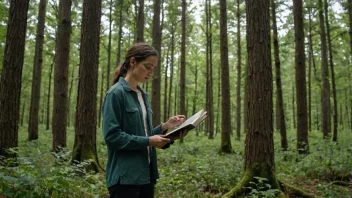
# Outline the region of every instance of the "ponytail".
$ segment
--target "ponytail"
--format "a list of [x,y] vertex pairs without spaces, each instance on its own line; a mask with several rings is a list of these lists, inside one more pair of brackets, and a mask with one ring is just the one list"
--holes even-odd
[[114,72],[114,74],[112,84],[113,85],[118,82],[120,77],[125,77],[127,73],[128,68],[130,64],[128,63],[130,63],[129,59],[127,60],[122,64],[119,64],[116,68]]

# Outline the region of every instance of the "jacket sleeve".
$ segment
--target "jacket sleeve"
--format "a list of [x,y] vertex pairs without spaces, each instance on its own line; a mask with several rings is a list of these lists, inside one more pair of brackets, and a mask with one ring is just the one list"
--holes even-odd
[[163,125],[161,124],[156,127],[152,129],[151,135],[156,135],[165,134],[167,130],[166,131],[162,131],[161,126]]
[[123,111],[123,104],[120,91],[119,93],[117,89],[112,91],[107,93],[104,99],[104,102],[102,110],[103,123],[103,136],[105,141],[108,146],[114,149],[119,150],[139,150],[146,149],[149,144],[149,138],[147,137],[132,135],[125,132],[121,129]]

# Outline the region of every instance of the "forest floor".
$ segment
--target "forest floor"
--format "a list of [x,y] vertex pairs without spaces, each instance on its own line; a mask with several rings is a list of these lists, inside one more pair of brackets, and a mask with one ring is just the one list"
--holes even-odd
[[[244,162],[244,143],[245,135],[241,135],[241,142],[232,137],[232,154],[220,154],[221,135],[217,134],[214,139],[210,140],[201,133],[194,130],[187,135],[182,144],[177,141],[167,150],[158,150],[159,179],[155,189],[156,198],[211,198],[220,197],[234,187],[241,180]],[[85,171],[84,164],[70,165],[66,162],[70,161],[74,139],[74,129],[70,127],[67,133],[67,147],[61,154],[54,154],[50,152],[52,143],[52,134],[41,126],[39,133],[39,140],[30,142],[27,141],[27,127],[20,127],[19,139],[18,158],[20,163],[19,167],[11,168],[0,166],[0,198],[9,197],[68,197],[72,198],[91,197],[109,197],[105,184],[105,173],[92,174]],[[288,132],[289,147],[288,151],[281,151],[280,146],[280,133],[274,133],[275,160],[275,170],[277,178],[301,189],[317,197],[337,198],[352,198],[352,143],[352,131],[342,131],[339,135],[339,143],[323,140],[321,132],[315,131],[309,133],[309,142],[310,154],[301,157],[296,151],[296,133],[292,130]],[[97,129],[97,151],[100,164],[105,168],[107,161],[107,151],[105,143],[102,139],[100,129]],[[252,190],[251,194],[246,197],[272,197],[269,191],[260,192]],[[335,181],[342,181],[349,182],[349,186],[336,185]],[[257,186],[263,185],[258,182]]]

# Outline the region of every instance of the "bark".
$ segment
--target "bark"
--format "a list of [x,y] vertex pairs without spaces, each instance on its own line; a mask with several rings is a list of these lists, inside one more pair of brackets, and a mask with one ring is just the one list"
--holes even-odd
[[323,135],[324,139],[330,138],[331,134],[330,110],[331,107],[330,102],[330,88],[329,77],[328,66],[327,51],[326,38],[324,21],[323,4],[322,0],[318,0],[319,4],[319,18],[320,26],[321,48],[321,56],[322,62],[321,60],[322,66],[321,65],[322,71],[322,84],[321,89],[322,93],[321,97],[322,111],[322,125]]
[[173,83],[174,69],[174,53],[175,39],[174,41],[175,33],[175,24],[173,23],[171,30],[171,51],[170,66],[171,64],[170,73],[170,80],[169,82],[170,86],[168,96],[168,113],[167,117],[170,117],[171,109],[171,108],[172,100],[171,102],[172,96],[172,92],[173,86],[172,86],[174,82]]
[[42,68],[43,58],[42,54],[43,52],[44,34],[45,20],[47,0],[40,0],[39,6],[38,23],[37,22],[36,39],[35,52],[33,70],[31,97],[30,112],[28,130],[28,139],[29,141],[38,139],[38,122],[40,98],[40,93],[42,73]]
[[97,87],[98,72],[99,52],[100,30],[101,8],[101,1],[93,1],[85,0],[83,4],[83,8],[81,32],[81,41],[80,60],[79,79],[75,126],[75,139],[71,163],[82,162],[87,160],[91,161],[90,166],[86,168],[97,172],[101,170],[98,160],[96,146],[96,127]]
[[348,7],[349,23],[349,27],[350,43],[350,49],[351,51],[350,52],[352,56],[352,0],[348,0]]
[[295,53],[296,89],[297,113],[297,149],[300,154],[307,154],[309,151],[308,136],[307,111],[306,88],[306,83],[305,60],[305,49],[304,45],[303,12],[303,0],[293,0],[294,16],[295,41]]
[[309,14],[308,20],[309,20],[308,43],[309,52],[308,53],[308,62],[309,66],[308,71],[308,131],[311,131],[312,129],[311,125],[312,123],[312,119],[311,102],[311,71],[312,66],[313,54],[312,49],[313,51],[312,44],[312,33],[311,35],[312,30],[312,26],[311,21],[312,23],[311,14],[311,8],[308,8],[308,16]]
[[144,11],[144,0],[139,0],[139,4],[138,11],[137,21],[136,32],[137,32],[136,37],[136,42],[144,42]]
[[185,115],[185,111],[186,89],[186,0],[182,0],[181,3],[182,10],[181,13],[181,60],[180,79],[180,108],[179,112],[181,115]]
[[213,139],[214,135],[214,112],[213,87],[214,89],[213,82],[213,56],[212,37],[213,33],[212,26],[212,19],[211,4],[211,0],[209,0],[209,8],[208,6],[209,12],[209,54],[210,52],[209,59],[209,68],[210,76],[209,74],[210,82],[209,80],[210,85],[209,98],[209,109],[207,110],[208,112],[208,122],[210,123],[209,134],[208,138],[211,139]]
[[232,149],[230,136],[231,132],[231,118],[230,109],[231,111],[230,104],[231,106],[230,99],[230,84],[229,73],[228,50],[227,26],[227,5],[226,0],[222,0],[224,1],[220,1],[220,55],[220,61],[222,69],[221,72],[221,81],[222,105],[221,134],[221,152],[227,153],[231,153]]
[[277,120],[277,124],[279,127],[281,138],[281,147],[283,150],[287,150],[288,146],[287,137],[286,126],[284,110],[283,95],[281,79],[281,67],[280,69],[281,64],[279,56],[279,51],[278,36],[276,20],[276,4],[274,0],[271,0],[272,12],[273,35],[274,52],[275,66],[276,81],[277,97],[277,117],[279,117]]
[[71,72],[70,86],[69,89],[68,101],[67,116],[67,126],[70,127],[71,125],[71,112],[70,110],[71,102],[73,87],[73,82],[75,81],[74,76],[75,67],[74,67]]
[[248,93],[246,89],[248,82],[248,66],[249,65],[245,64],[246,65],[245,70],[245,79],[244,88],[245,86],[244,93],[244,133],[247,133],[248,129],[248,115],[247,117],[248,111]]
[[[215,136],[219,131],[220,129],[220,117],[221,111],[220,107],[221,95],[221,80],[218,80],[217,101],[217,111],[216,124],[217,128],[216,126]],[[218,69],[218,76],[222,75],[221,74],[221,66],[219,66]]]
[[206,42],[207,58],[206,60],[207,64],[207,70],[206,79],[207,77],[206,90],[207,94],[206,95],[207,105],[206,103],[206,108],[208,112],[208,121],[206,122],[207,126],[206,130],[209,139],[213,139],[214,137],[214,117],[213,96],[213,64],[212,58],[213,60],[212,51],[212,21],[211,4],[211,0],[207,0],[206,3],[206,16],[207,20],[206,25],[206,36],[207,44]]
[[292,108],[293,124],[293,128],[296,129],[296,113],[295,98],[295,87],[293,84],[292,89]]
[[103,99],[105,95],[104,92],[104,83],[103,83],[105,79],[104,76],[104,70],[102,70],[101,73],[101,80],[100,91],[99,104],[99,108],[97,113],[98,117],[98,127],[100,128],[102,123],[101,120],[102,115],[101,111],[103,102]]
[[[272,119],[273,109],[272,92],[273,88],[272,81],[272,74],[270,44],[270,0],[261,1],[261,6],[256,6],[258,1],[250,0],[246,0],[247,39],[248,81],[246,90],[248,93],[248,129],[245,142],[245,164],[243,177],[239,183],[228,193],[224,197],[240,197],[248,193],[248,188],[242,188],[246,186],[256,187],[251,182],[257,183],[256,177],[266,178],[272,189],[276,189],[280,190],[274,171],[275,167],[274,160],[273,125]],[[284,197],[283,193],[276,195],[279,197]]]
[[[116,65],[120,64],[121,56],[121,49],[122,33],[122,29],[123,23],[122,25],[123,21],[122,14],[124,2],[124,0],[119,0],[119,8],[120,6],[119,15],[119,27],[118,32],[117,53],[117,63]],[[107,75],[111,75],[109,74],[107,73]],[[111,85],[106,85],[108,86],[112,85],[110,84]]]
[[242,73],[241,66],[241,28],[240,23],[241,19],[240,6],[240,0],[237,0],[237,62],[238,60],[237,65],[237,114],[236,119],[237,117],[236,124],[236,128],[237,140],[240,140],[241,134],[241,90],[241,71]]
[[161,98],[161,94],[160,96],[161,90],[161,42],[162,34],[160,26],[160,10],[161,4],[160,0],[155,0],[154,3],[153,27],[152,32],[153,42],[153,46],[155,49],[159,54],[159,56],[157,66],[154,73],[152,83],[152,98],[151,105],[153,110],[153,114],[152,118],[153,122],[153,126],[156,126],[160,124],[160,118]]
[[[114,5],[112,0],[110,0],[109,17],[109,27],[108,50],[108,59],[106,75],[106,91],[110,88],[111,84],[110,78],[111,74],[110,75],[111,63],[111,49],[112,31],[112,21],[113,23],[112,16],[112,11],[113,5]],[[100,127],[100,123],[101,113],[99,113],[99,125]],[[104,76],[102,71],[102,80],[103,80],[103,76]],[[102,104],[100,100],[100,108]],[[102,85],[103,83],[104,81],[102,81]]]
[[[22,127],[24,124],[24,115],[25,111],[26,101],[24,101],[22,107],[21,114],[20,123]],[[25,98],[26,98],[26,96],[22,97]]]
[[71,10],[72,0],[61,0],[59,6],[58,35],[57,33],[56,47],[55,52],[56,50],[54,73],[54,96],[52,120],[52,132],[53,136],[52,149],[54,152],[60,147],[66,147],[66,143],[67,113],[67,104],[68,82],[69,55],[70,49],[71,22]]
[[337,112],[338,106],[337,102],[336,89],[335,78],[334,65],[332,52],[332,48],[330,32],[330,27],[328,13],[328,4],[327,0],[325,0],[325,4],[324,8],[325,12],[325,19],[327,32],[327,36],[329,52],[329,61],[331,72],[332,94],[333,92],[333,141],[336,142],[337,142],[337,138],[338,128],[337,130],[338,124],[338,110]]
[[[164,80],[164,92],[163,111],[163,119],[165,122],[168,118],[168,102],[167,104],[168,98],[168,77],[169,63],[169,59],[170,47],[170,43],[167,48],[166,59],[166,64],[164,72],[165,79]],[[171,40],[170,41],[171,43]]]
[[7,157],[15,157],[17,154],[10,154],[6,152],[6,149],[12,148],[18,146],[18,127],[20,107],[20,98],[22,82],[21,81],[24,57],[25,44],[27,21],[27,15],[29,3],[29,0],[10,1],[6,38],[0,84],[0,155]]
[[51,94],[52,76],[53,66],[54,68],[56,54],[55,53],[53,60],[53,61],[50,66],[49,76],[48,83],[48,88],[47,101],[46,105],[47,103],[46,110],[46,130],[49,130],[50,126],[49,127],[50,123],[50,104]]

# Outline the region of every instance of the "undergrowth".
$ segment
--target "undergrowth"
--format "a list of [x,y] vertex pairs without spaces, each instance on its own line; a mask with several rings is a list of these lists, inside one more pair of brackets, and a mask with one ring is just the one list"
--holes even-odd
[[[86,172],[84,167],[90,162],[68,164],[73,146],[74,131],[71,127],[67,133],[67,140],[68,146],[56,154],[51,152],[51,131],[47,131],[41,126],[39,134],[39,140],[30,142],[26,141],[27,133],[27,128],[21,127],[19,135],[19,147],[11,150],[18,153],[18,167],[8,167],[0,164],[0,196],[11,197],[108,197],[108,192],[105,187],[105,175]],[[160,178],[156,186],[156,197],[219,197],[230,190],[240,181],[244,162],[244,134],[241,141],[235,141],[233,136],[232,147],[234,152],[230,154],[219,154],[220,134],[210,141],[205,135],[196,136],[191,131],[182,143],[176,142],[167,150],[158,150],[158,159]],[[289,151],[281,151],[280,146],[280,137],[278,133],[274,134],[275,150],[275,161],[277,178],[301,188],[319,197],[351,197],[352,186],[343,187],[335,185],[333,181],[340,181],[351,182],[352,178],[352,143],[352,132],[341,131],[339,135],[339,144],[327,140],[323,140],[321,132],[314,131],[309,133],[309,143],[310,153],[306,155],[299,155],[296,151],[295,131],[290,131],[288,135],[289,139]],[[258,178],[257,188],[251,188],[251,192],[247,197],[271,197],[276,193],[275,189],[264,190],[263,184],[264,178]],[[97,149],[100,164],[105,168],[107,151],[99,129],[97,129]]]

